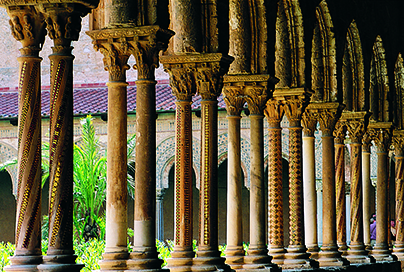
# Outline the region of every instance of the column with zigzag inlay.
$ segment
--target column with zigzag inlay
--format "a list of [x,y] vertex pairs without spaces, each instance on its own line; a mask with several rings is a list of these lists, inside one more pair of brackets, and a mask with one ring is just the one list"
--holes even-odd
[[395,160],[395,174],[396,196],[396,239],[393,250],[393,254],[396,256],[399,261],[404,262],[404,176],[403,174],[404,170],[404,166],[403,162],[404,158],[404,130],[395,130],[393,133],[393,138],[392,140],[394,148]]

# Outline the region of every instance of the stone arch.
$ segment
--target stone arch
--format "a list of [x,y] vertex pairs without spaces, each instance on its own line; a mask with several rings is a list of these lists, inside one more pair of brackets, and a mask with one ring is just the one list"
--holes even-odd
[[[0,142],[0,164],[2,164],[17,159],[18,155],[18,150],[16,149],[12,146],[3,142]],[[18,186],[18,181],[17,174],[18,168],[17,164],[6,167],[6,170],[10,175],[12,183],[12,188],[13,194],[16,198],[17,194]]]
[[280,0],[278,3],[278,7],[276,23],[275,61],[275,76],[280,79],[276,86],[279,87],[301,87],[305,85],[305,77],[304,73],[305,67],[304,40],[303,17],[298,0]]
[[[172,166],[175,162],[174,158],[175,154],[175,136],[170,137],[165,139],[159,143],[156,149],[156,188],[168,188],[169,186],[168,174]],[[197,188],[199,189],[200,183],[200,141],[193,136],[193,169],[195,173],[196,181]]]
[[381,37],[377,36],[375,42],[373,46],[373,53],[371,61],[370,72],[370,110],[373,114],[370,118],[375,121],[384,122],[389,122],[389,102],[388,98],[389,90],[389,82],[388,77],[387,66],[385,56],[385,51]]
[[343,102],[346,106],[345,110],[352,111],[365,111],[365,96],[364,89],[365,87],[364,68],[362,50],[361,42],[358,29],[355,21],[353,21],[348,28],[343,58],[342,71],[343,93]]
[[404,66],[403,59],[401,53],[399,53],[395,66],[395,73],[394,71],[395,79],[395,97],[394,101],[395,103],[395,107],[394,107],[396,112],[395,117],[396,118],[395,123],[397,129],[404,129]]
[[333,102],[337,101],[337,84],[336,51],[336,47],[334,29],[327,3],[323,0],[316,8],[316,21],[313,33],[312,48],[311,60],[312,68],[312,88],[314,92],[312,97],[312,101],[317,102]]
[[0,235],[0,241],[15,243],[15,234],[16,212],[16,200],[14,196],[12,191],[13,189],[13,185],[10,173],[6,171],[1,171],[0,174]]

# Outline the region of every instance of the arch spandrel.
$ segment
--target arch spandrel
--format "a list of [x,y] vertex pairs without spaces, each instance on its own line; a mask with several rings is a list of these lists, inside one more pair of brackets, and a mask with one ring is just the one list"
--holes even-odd
[[[17,158],[18,154],[18,153],[17,149],[16,149],[10,145],[2,142],[0,142],[0,164],[2,164],[13,160]],[[11,178],[13,187],[12,189],[14,196],[17,196],[18,186],[18,182],[17,173],[18,169],[17,165],[11,165],[13,166],[6,167],[7,172],[9,173]]]
[[346,42],[344,50],[342,70],[343,94],[343,102],[346,106],[345,110],[358,112],[366,110],[365,94],[363,54],[362,53],[362,47],[358,29],[355,21],[352,21],[348,29],[346,37]]
[[312,102],[337,102],[338,93],[337,92],[337,81],[336,74],[337,76],[336,59],[336,49],[334,28],[329,10],[326,1],[322,0],[316,9],[316,21],[313,33],[311,58],[312,70],[312,88],[314,93],[311,99]]
[[305,67],[303,18],[299,3],[297,0],[280,0],[278,3],[278,9],[276,23],[275,63],[275,76],[281,80],[277,85],[277,87],[303,87],[305,84],[304,77]]
[[377,36],[376,40],[373,47],[373,53],[371,61],[370,74],[370,84],[369,88],[370,98],[370,109],[373,114],[370,118],[374,121],[381,122],[389,122],[389,101],[388,97],[389,91],[389,83],[387,67],[385,56],[385,51],[381,37]]
[[397,128],[401,130],[404,129],[404,64],[403,59],[401,53],[399,53],[395,66],[395,100],[394,98],[395,106],[395,112],[396,110],[395,118],[396,116],[395,124]]

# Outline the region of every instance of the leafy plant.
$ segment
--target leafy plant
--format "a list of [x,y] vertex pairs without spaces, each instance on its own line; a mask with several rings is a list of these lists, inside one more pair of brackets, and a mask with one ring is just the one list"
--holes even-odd
[[10,257],[12,257],[14,253],[15,249],[15,245],[12,244],[8,242],[9,243],[0,242],[0,271],[4,271],[4,267],[10,264]]

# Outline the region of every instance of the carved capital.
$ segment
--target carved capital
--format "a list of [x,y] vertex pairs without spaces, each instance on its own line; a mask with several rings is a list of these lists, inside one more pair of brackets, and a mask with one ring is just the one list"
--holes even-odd
[[270,96],[266,87],[267,86],[258,85],[255,85],[251,86],[245,86],[244,89],[245,98],[247,102],[249,110],[250,110],[250,114],[255,114],[259,115],[262,114],[266,104]]
[[395,155],[398,157],[403,157],[404,155],[404,130],[394,130],[393,132],[392,143],[394,150]]
[[345,122],[339,121],[338,121],[335,126],[335,128],[333,132],[334,139],[334,143],[340,144],[344,144],[345,139],[346,137],[346,133],[347,129],[345,125]]
[[44,42],[45,37],[46,33],[44,20],[43,15],[34,8],[34,6],[12,6],[8,7],[7,11],[10,17],[9,23],[12,35],[17,41],[21,42],[23,48],[19,50],[23,56],[38,56]]
[[374,142],[377,148],[378,152],[388,152],[390,146],[391,140],[391,133],[389,128],[383,128],[373,127],[368,130],[368,132],[370,137]]
[[363,136],[362,139],[362,152],[370,153],[370,148],[372,145],[372,140],[370,136],[371,136],[368,131],[366,131]]
[[361,143],[362,141],[362,139],[366,131],[366,125],[364,120],[348,120],[344,122],[346,126],[348,132],[348,136],[351,140],[352,143]]
[[317,124],[317,112],[309,111],[311,110],[306,110],[302,115],[302,121],[303,131],[303,135],[307,137],[313,137],[316,130]]
[[264,111],[264,113],[266,117],[270,127],[275,128],[279,127],[284,113],[283,101],[276,99],[271,99],[267,101],[266,107]]
[[331,103],[312,103],[308,105],[308,110],[309,110],[316,113],[317,117],[317,119],[320,125],[320,129],[322,132],[322,136],[331,136],[333,135],[333,131],[335,127],[336,122],[338,121],[344,106],[338,103],[334,103],[330,102]]
[[223,98],[226,104],[226,108],[228,115],[233,116],[240,116],[242,110],[245,103],[244,94],[243,96],[242,88],[239,86],[230,84],[226,84],[223,88]]
[[126,82],[126,71],[130,68],[127,61],[130,56],[130,51],[129,49],[130,45],[126,42],[117,43],[109,42],[111,43],[105,42],[100,43],[96,41],[93,41],[95,51],[99,51],[104,55],[103,61],[104,65],[104,69],[109,72],[109,81]]
[[289,121],[290,127],[296,127],[301,126],[301,123],[302,115],[305,110],[305,109],[309,102],[310,96],[308,95],[302,94],[302,95],[295,97],[285,97],[284,108],[285,113]]

